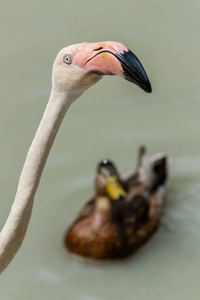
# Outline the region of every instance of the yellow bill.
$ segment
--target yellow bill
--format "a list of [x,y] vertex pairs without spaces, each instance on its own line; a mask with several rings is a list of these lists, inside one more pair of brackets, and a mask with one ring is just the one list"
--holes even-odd
[[107,184],[106,189],[109,196],[112,200],[119,200],[120,198],[124,198],[126,195],[126,193],[119,181],[117,176],[110,176],[108,177],[107,178]]

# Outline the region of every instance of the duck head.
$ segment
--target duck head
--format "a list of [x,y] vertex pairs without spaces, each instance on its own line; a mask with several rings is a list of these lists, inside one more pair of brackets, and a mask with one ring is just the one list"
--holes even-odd
[[120,178],[117,170],[114,164],[110,160],[104,159],[103,161],[99,163],[97,170],[96,181],[95,180],[96,190],[97,196],[102,197],[107,197],[111,200],[119,200],[123,199],[126,195],[126,193],[120,181]]

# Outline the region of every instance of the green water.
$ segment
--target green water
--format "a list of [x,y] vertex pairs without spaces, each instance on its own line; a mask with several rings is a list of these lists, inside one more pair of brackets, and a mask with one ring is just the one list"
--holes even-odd
[[[135,52],[145,67],[152,83],[153,93],[149,95],[130,83],[117,77],[106,77],[99,83],[88,91],[70,108],[60,130],[47,163],[35,200],[32,218],[23,246],[7,270],[2,274],[0,282],[0,300],[45,300],[65,299],[74,300],[189,300],[199,300],[200,256],[200,195],[200,123],[199,118],[200,96],[200,40],[199,36],[200,20],[200,5],[198,0],[187,1],[183,0],[160,1],[156,0],[100,1],[89,0],[81,1],[8,1],[2,0],[0,4],[0,91],[1,99],[0,122],[0,189],[1,193],[0,210],[0,226],[3,226],[12,204],[24,159],[48,100],[51,87],[51,66],[58,51],[65,46],[84,41],[92,42],[106,40],[114,40],[122,42]],[[83,204],[93,194],[93,181],[96,164],[103,157],[113,158],[122,174],[135,166],[137,147],[144,143],[152,154],[163,150],[171,156],[170,180],[168,190],[166,210],[159,231],[147,245],[136,255],[125,262],[103,265],[80,262],[70,257],[63,247],[63,237],[67,227]]]

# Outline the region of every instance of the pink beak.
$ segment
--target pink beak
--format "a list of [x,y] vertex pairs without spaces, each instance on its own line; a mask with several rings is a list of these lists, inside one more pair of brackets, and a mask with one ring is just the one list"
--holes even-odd
[[146,73],[142,65],[134,53],[130,51],[127,47],[122,44],[117,42],[108,41],[106,42],[88,43],[84,43],[78,51],[74,55],[72,63],[77,65],[87,71],[101,75],[118,75],[124,78],[129,81],[134,83],[140,87],[145,91],[149,93],[152,91],[150,82]]

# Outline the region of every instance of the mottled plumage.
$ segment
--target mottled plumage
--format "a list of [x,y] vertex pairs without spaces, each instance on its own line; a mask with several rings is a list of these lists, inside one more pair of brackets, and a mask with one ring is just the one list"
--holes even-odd
[[[163,209],[165,188],[168,170],[167,169],[167,157],[164,155],[158,155],[152,158],[147,158],[145,148],[140,149],[138,169],[120,180],[118,173],[113,163],[109,161],[107,165],[102,163],[98,166],[96,181],[96,194],[84,207],[67,232],[65,239],[66,246],[70,252],[86,258],[102,260],[107,260],[120,259],[128,256],[133,253],[150,238],[159,226],[160,218]],[[118,182],[122,187],[126,193],[122,198],[121,196],[114,200],[108,193],[106,182],[111,175],[116,177]]]

